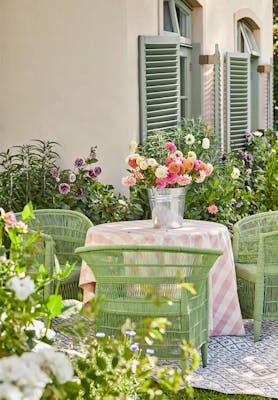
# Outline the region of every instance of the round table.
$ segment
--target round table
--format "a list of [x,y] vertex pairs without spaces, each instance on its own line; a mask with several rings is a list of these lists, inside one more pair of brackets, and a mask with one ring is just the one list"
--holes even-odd
[[[245,333],[238,299],[234,261],[229,231],[226,226],[212,222],[196,220],[184,220],[182,228],[170,229],[155,229],[151,220],[136,220],[101,224],[89,228],[86,238],[85,245],[133,244],[161,245],[210,248],[223,250],[223,255],[217,260],[210,273],[210,336],[225,335],[244,335]],[[86,304],[94,295],[96,281],[92,270],[83,262],[82,264],[80,278],[80,286],[83,290],[83,304]]]

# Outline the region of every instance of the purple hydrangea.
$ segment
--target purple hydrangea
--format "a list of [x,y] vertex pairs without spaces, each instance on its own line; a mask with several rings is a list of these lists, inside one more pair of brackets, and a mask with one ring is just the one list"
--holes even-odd
[[101,167],[98,166],[94,168],[94,172],[96,176],[100,175],[102,171]]
[[51,172],[51,175],[52,177],[57,179],[58,177],[59,179],[59,170],[57,168],[53,168]]
[[70,185],[66,183],[61,183],[59,186],[59,191],[60,193],[65,195],[69,193],[70,191]]
[[249,153],[245,156],[245,160],[250,163],[252,163],[253,159],[253,156]]
[[74,163],[75,167],[79,169],[82,169],[85,165],[85,161],[83,157],[79,157],[81,158],[77,158]]
[[79,188],[75,190],[75,195],[78,196],[82,196],[83,194],[83,189],[81,188]]

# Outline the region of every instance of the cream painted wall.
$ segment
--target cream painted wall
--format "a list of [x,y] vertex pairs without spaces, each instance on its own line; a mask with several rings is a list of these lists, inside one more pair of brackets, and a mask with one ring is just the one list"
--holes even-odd
[[[0,0],[0,152],[11,146],[22,144],[37,138],[55,140],[61,144],[62,166],[70,167],[77,156],[86,156],[91,145],[97,145],[99,162],[103,169],[102,182],[113,184],[117,190],[124,191],[120,182],[126,168],[125,160],[130,140],[139,138],[138,63],[137,41],[139,35],[156,35],[161,32],[162,10],[163,0]],[[215,42],[219,44],[221,51],[235,51],[234,35],[234,16],[239,15],[242,7],[252,9],[261,25],[262,63],[268,63],[272,52],[272,38],[271,0],[198,0],[203,7],[194,10],[193,17],[199,24],[203,22],[203,28],[194,27],[194,37],[202,41],[202,54],[213,54]],[[211,109],[204,109],[205,115],[211,116]]]

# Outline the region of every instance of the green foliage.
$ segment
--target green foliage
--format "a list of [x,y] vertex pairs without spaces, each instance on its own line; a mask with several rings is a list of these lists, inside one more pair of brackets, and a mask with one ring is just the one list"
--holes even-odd
[[53,204],[54,200],[53,196],[55,183],[51,177],[51,170],[56,166],[59,156],[55,150],[56,142],[50,141],[35,140],[30,144],[19,146],[15,146],[9,149],[5,152],[0,152],[0,203],[3,208],[7,210],[12,210],[17,213],[22,210],[25,204],[32,200],[34,208],[46,208]]
[[[245,216],[260,212],[278,209],[278,177],[277,148],[278,144],[277,133],[273,131],[257,132],[247,134],[245,150],[224,155],[220,153],[218,144],[200,120],[188,120],[182,126],[175,130],[159,132],[149,137],[144,148],[150,157],[159,157],[163,148],[165,141],[171,141],[179,145],[185,156],[190,151],[194,151],[199,159],[209,162],[214,166],[213,172],[201,185],[194,182],[187,186],[185,205],[185,218],[209,220],[225,224],[230,230],[235,222]],[[146,190],[139,184],[131,188],[131,199],[134,203],[139,202],[144,210],[141,216],[143,218],[150,218],[150,212]],[[188,133],[192,133],[196,141],[191,145],[185,144],[185,138]],[[207,137],[211,140],[209,149],[203,149],[202,144],[203,137]],[[216,205],[218,210],[215,214],[210,213],[208,209],[211,205]]]

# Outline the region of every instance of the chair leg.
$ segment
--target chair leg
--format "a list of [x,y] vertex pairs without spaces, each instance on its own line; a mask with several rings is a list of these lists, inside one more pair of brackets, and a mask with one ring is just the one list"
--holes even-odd
[[203,367],[206,367],[207,366],[207,362],[208,348],[208,342],[204,343],[201,347],[201,349],[202,363]]
[[260,339],[261,331],[262,320],[260,320],[254,319],[254,342],[256,342]]

